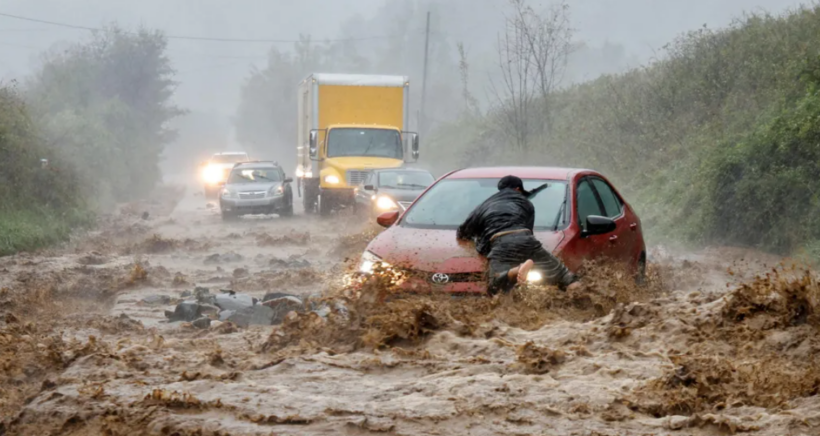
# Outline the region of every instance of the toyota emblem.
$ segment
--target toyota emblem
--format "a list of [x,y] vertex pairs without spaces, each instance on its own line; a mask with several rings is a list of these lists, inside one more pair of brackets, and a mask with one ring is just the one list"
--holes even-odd
[[436,273],[431,276],[431,281],[436,284],[445,284],[449,282],[449,277],[447,274],[441,273]]

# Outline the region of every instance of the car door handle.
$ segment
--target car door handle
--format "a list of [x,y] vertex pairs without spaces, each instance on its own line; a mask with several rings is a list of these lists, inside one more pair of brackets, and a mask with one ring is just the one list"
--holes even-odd
[[636,224],[638,223],[631,223],[629,226],[629,228],[633,231],[637,230],[638,225]]
[[609,241],[612,243],[618,242],[617,241],[618,237],[617,235],[613,235],[609,237]]

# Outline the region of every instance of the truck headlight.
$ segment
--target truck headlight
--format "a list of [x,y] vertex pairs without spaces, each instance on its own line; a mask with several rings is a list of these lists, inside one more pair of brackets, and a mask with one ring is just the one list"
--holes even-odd
[[222,172],[220,168],[215,166],[207,166],[203,171],[203,177],[206,183],[215,184],[221,181],[223,176]]
[[383,196],[378,197],[376,205],[378,209],[385,210],[389,210],[397,208],[398,206],[390,197]]
[[531,270],[527,275],[527,282],[532,283],[538,283],[542,281],[543,280],[543,276],[541,272]]
[[385,265],[382,261],[380,257],[369,251],[365,251],[361,257],[361,261],[359,267],[359,272],[366,274],[372,274],[374,266],[378,263]]
[[327,183],[332,184],[336,184],[340,183],[340,180],[338,176],[332,174],[330,175],[325,176],[324,181]]

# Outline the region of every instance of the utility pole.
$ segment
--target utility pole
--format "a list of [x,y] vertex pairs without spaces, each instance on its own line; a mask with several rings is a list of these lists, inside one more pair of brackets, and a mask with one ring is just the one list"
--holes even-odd
[[419,124],[419,134],[423,135],[427,132],[425,130],[427,126],[425,111],[426,95],[427,83],[428,63],[429,45],[430,23],[430,11],[428,11],[426,17],[426,26],[425,47],[423,67],[422,92],[421,101],[421,108]]

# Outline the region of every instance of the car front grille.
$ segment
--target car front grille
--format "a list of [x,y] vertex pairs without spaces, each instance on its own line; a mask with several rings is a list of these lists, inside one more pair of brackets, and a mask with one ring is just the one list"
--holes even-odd
[[348,170],[346,173],[346,182],[349,186],[353,186],[358,185],[364,181],[367,177],[370,171],[360,170]]
[[255,199],[264,198],[266,193],[265,191],[256,191],[254,192],[240,192],[239,194],[239,198],[242,199]]
[[413,203],[411,202],[409,202],[399,201],[398,204],[402,209],[403,211],[408,209],[407,208]]
[[442,274],[446,276],[446,280],[442,280],[441,273],[433,273],[425,271],[412,270],[403,268],[399,268],[399,272],[403,275],[409,278],[414,278],[421,279],[431,284],[438,285],[444,285],[454,283],[464,283],[481,282],[485,280],[485,275],[483,272],[461,273]]

